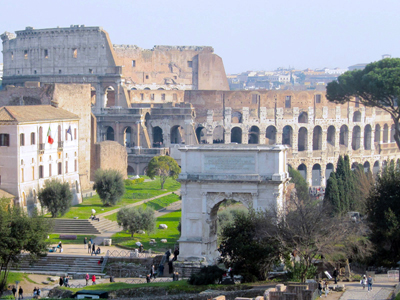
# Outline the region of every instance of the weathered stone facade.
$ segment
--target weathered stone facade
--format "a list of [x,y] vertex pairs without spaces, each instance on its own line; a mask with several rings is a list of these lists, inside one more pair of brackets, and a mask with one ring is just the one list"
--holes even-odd
[[91,160],[91,171],[93,175],[97,169],[101,169],[106,170],[111,169],[119,171],[123,176],[124,179],[127,179],[127,152],[125,147],[118,143],[113,141],[103,141],[93,145]]

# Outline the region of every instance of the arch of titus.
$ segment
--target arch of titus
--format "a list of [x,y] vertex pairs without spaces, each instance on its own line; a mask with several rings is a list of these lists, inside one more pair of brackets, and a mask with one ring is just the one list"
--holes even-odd
[[207,262],[212,263],[219,255],[217,248],[217,214],[219,206],[223,201],[231,199],[242,203],[247,207],[252,207],[256,209],[267,209],[276,208],[280,210],[285,209],[284,193],[286,185],[289,179],[287,168],[287,147],[282,145],[268,146],[264,145],[217,144],[213,145],[186,146],[179,149],[182,154],[181,163],[182,171],[178,179],[181,183],[182,205],[182,225],[181,236],[179,240],[181,259],[196,258],[206,258]]

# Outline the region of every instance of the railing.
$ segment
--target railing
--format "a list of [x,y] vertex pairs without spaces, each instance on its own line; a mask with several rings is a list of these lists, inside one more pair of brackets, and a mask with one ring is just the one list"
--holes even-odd
[[101,268],[101,272],[103,273],[108,261],[108,254],[109,250],[108,249],[105,257],[102,263]]
[[130,154],[139,155],[165,155],[167,152],[168,148],[131,148],[131,150]]
[[63,141],[59,141],[58,144],[58,149],[62,149],[63,147]]
[[149,250],[145,252],[141,252],[128,250],[107,250],[106,257],[109,258],[114,258],[112,257],[119,258],[140,258],[145,259],[151,257],[152,257],[151,249],[149,249]]
[[[119,281],[117,282],[122,282],[130,284],[142,284],[147,282],[146,278],[145,277],[141,277],[141,278],[130,279],[123,281]],[[159,277],[157,278],[153,278],[152,277],[151,282],[172,282],[174,278],[170,277]],[[86,284],[70,284],[69,287],[72,288],[82,288],[87,287]],[[181,280],[183,280],[183,278],[178,279]],[[187,278],[184,279],[187,280]]]

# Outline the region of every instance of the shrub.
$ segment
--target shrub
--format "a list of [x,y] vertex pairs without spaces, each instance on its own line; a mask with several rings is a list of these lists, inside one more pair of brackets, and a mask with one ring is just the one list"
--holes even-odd
[[135,179],[125,179],[124,182],[125,186],[129,187],[134,185],[136,184],[143,183],[145,179],[143,178],[139,178]]
[[205,285],[218,283],[222,278],[222,275],[226,272],[218,267],[218,266],[215,265],[211,266],[206,266],[202,267],[199,273],[193,273],[188,280],[189,284],[196,285]]
[[96,191],[104,205],[109,206],[115,205],[121,198],[125,192],[125,188],[123,178],[120,172],[116,170],[106,170],[98,169],[95,173],[95,183],[93,187]]
[[[303,263],[295,262],[292,266],[291,263],[287,263],[287,267],[288,271],[287,276],[289,280],[296,281],[301,281],[301,275],[306,267]],[[310,265],[306,273],[306,278],[309,279],[315,278],[315,277],[317,273],[317,267],[313,265]]]

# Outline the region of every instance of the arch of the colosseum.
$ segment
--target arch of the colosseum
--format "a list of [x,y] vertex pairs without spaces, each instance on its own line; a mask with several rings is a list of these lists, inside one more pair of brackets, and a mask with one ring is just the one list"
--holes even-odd
[[200,259],[205,257],[208,263],[213,263],[220,255],[217,250],[217,214],[220,204],[228,200],[240,201],[244,206],[256,209],[276,209],[281,210],[285,209],[284,195],[286,185],[289,179],[287,171],[286,153],[287,149],[283,146],[247,145],[200,145],[198,146],[186,146],[179,149],[182,154],[182,171],[178,179],[181,183],[182,204],[181,235],[179,242],[181,260],[196,257]]

